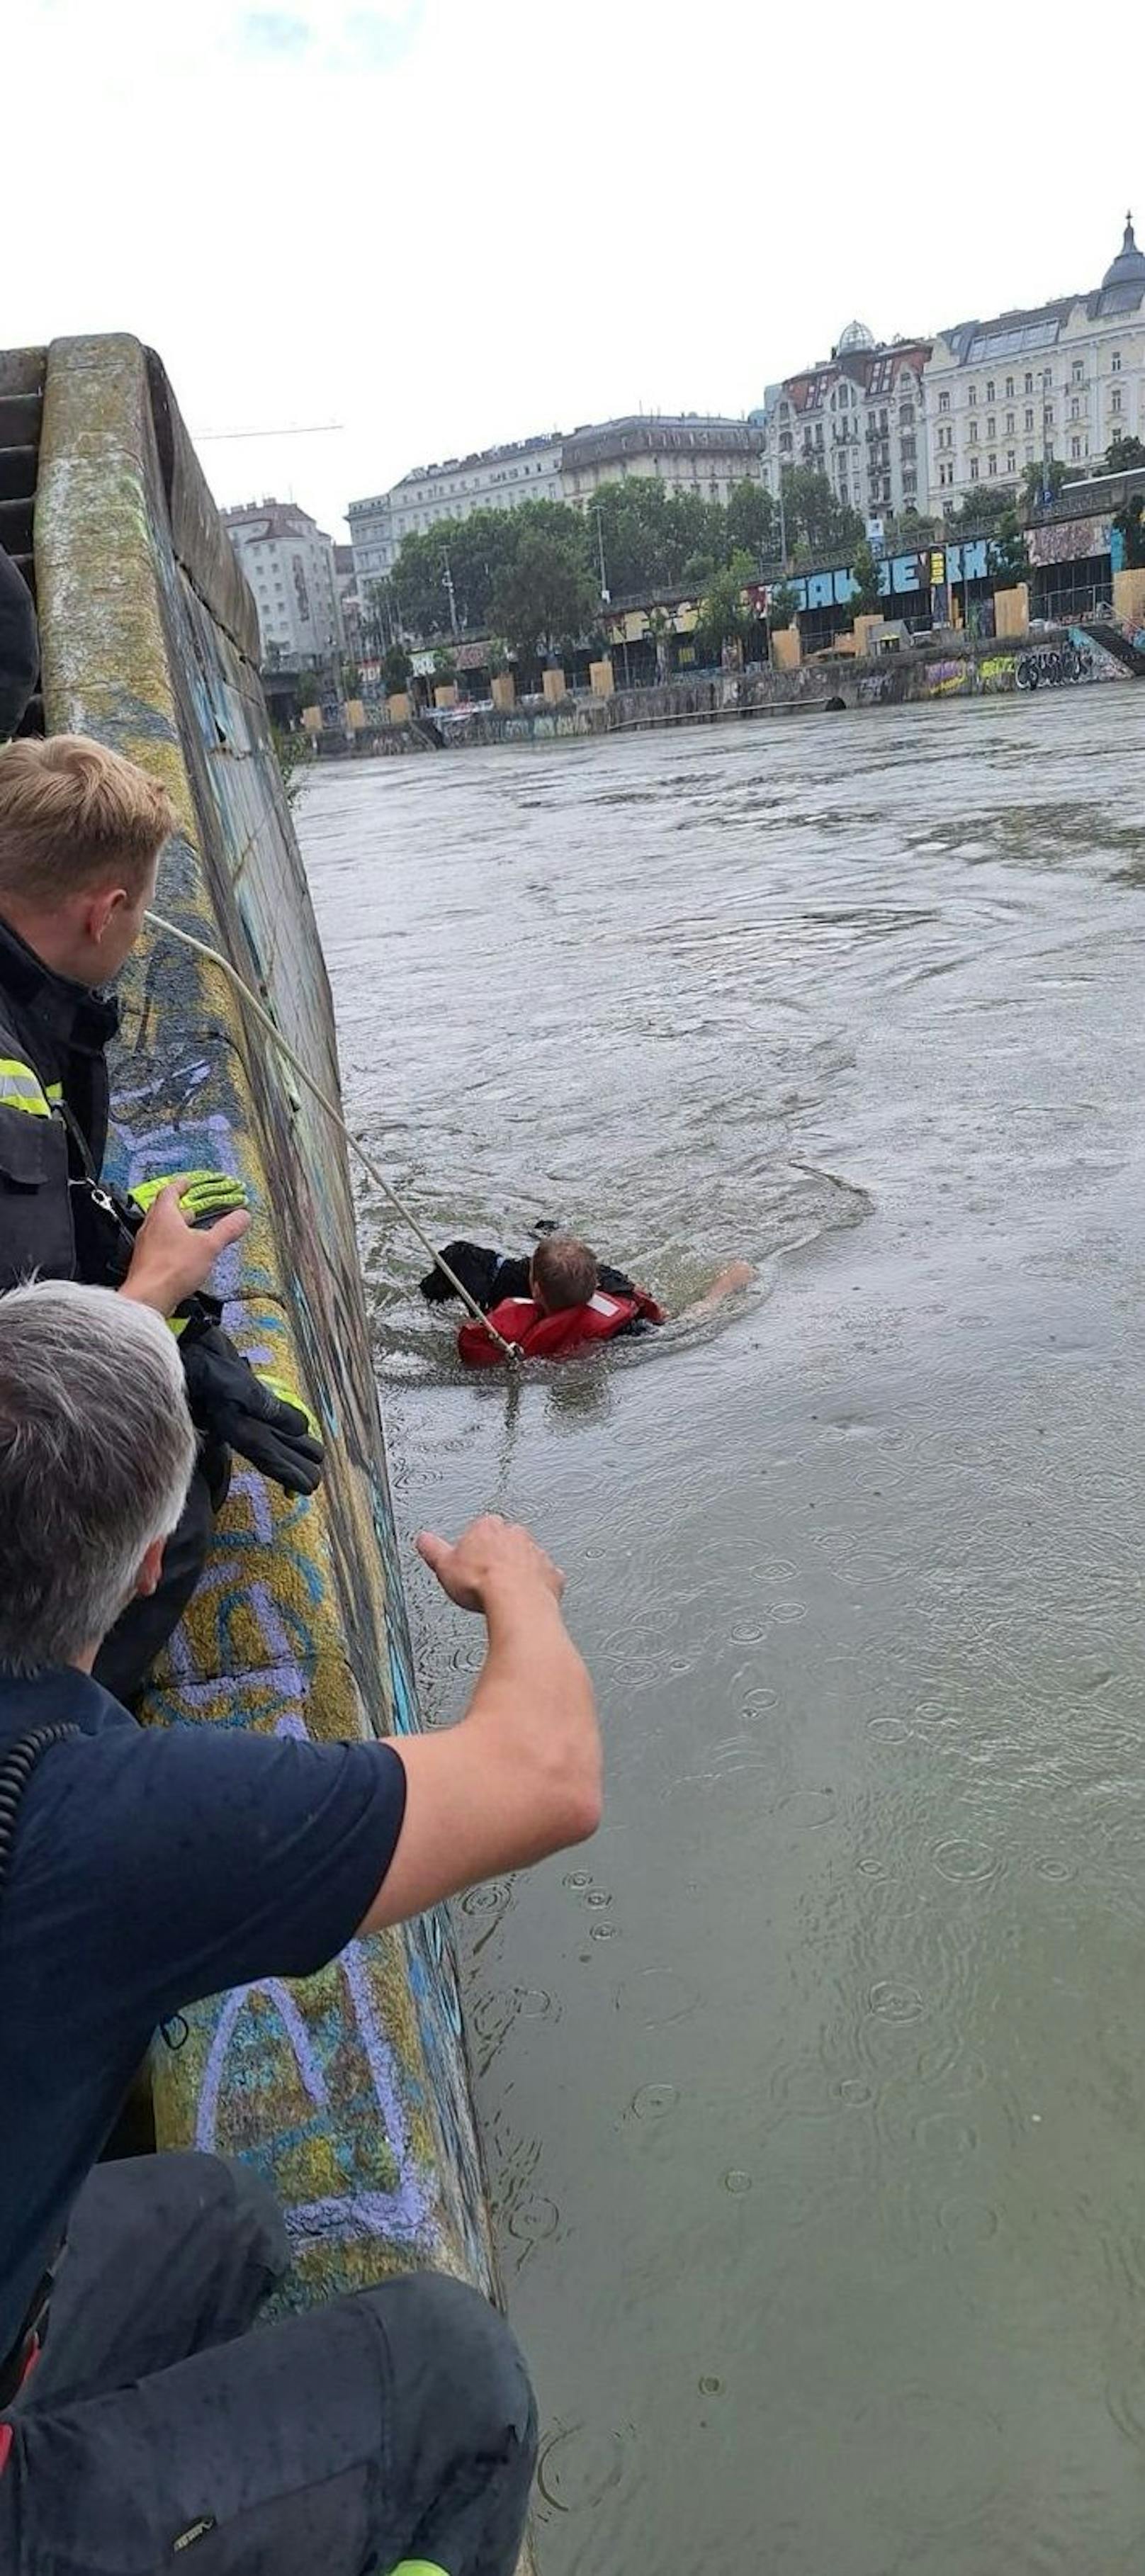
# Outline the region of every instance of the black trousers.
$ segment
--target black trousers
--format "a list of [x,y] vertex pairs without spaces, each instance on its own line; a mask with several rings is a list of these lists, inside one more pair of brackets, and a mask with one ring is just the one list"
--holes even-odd
[[171,2154],[98,2167],[76,2203],[42,2357],[6,2422],[15,2436],[0,2482],[0,2568],[5,2576],[150,2576],[185,2565],[188,2576],[383,2576],[405,2559],[423,2560],[453,2576],[513,2576],[525,2524],[535,2448],[535,2414],[524,2366],[506,2325],[478,2293],[438,2274],[414,2274],[251,2333],[246,2330],[289,2258],[274,2199],[248,2170],[213,2157]]
[[153,1665],[181,1617],[196,1587],[211,1543],[214,1526],[212,1491],[202,1464],[195,1469],[182,1517],[166,1546],[160,1583],[152,1596],[133,1599],[105,1639],[94,1664],[94,1678],[125,1706],[133,1706]]

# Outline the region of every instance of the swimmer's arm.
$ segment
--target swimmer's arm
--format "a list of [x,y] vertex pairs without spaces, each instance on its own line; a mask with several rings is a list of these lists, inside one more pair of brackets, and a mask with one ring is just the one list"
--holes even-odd
[[703,1296],[681,1312],[675,1320],[681,1322],[692,1319],[710,1311],[731,1295],[749,1285],[754,1277],[753,1266],[745,1261],[737,1261],[727,1266],[717,1277]]
[[602,1799],[601,1743],[591,1680],[565,1628],[560,1607],[564,1578],[524,1530],[491,1518],[477,1522],[454,1547],[429,1534],[418,1539],[419,1550],[452,1600],[485,1616],[487,1656],[464,1718],[452,1729],[390,1740],[406,1771],[406,1810],[394,1857],[360,1929],[370,1931],[396,1923],[479,1881],[529,1864],[589,1837],[600,1822]]

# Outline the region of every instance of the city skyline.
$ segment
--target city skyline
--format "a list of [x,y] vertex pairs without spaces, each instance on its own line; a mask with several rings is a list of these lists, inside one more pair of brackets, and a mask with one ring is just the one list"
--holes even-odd
[[[752,0],[732,0],[702,43],[691,10],[642,0],[569,23],[504,0],[496,35],[459,0],[283,0],[283,6],[110,0],[97,14],[70,0],[30,0],[4,38],[12,95],[51,100],[53,171],[67,170],[68,187],[47,187],[41,122],[17,117],[9,144],[12,201],[36,208],[36,255],[17,262],[6,288],[6,336],[12,343],[121,326],[161,349],[220,503],[291,495],[340,539],[350,497],[391,487],[420,462],[640,411],[742,416],[762,404],[765,386],[826,355],[853,314],[887,340],[1093,287],[1127,201],[1145,215],[1145,182],[1131,82],[1109,85],[1099,119],[1072,119],[1077,71],[1007,21],[992,30],[989,82],[951,73],[939,39],[902,0],[886,0],[874,69],[868,27],[842,12],[811,61],[800,27],[770,25]],[[1068,130],[1068,186],[1047,186],[1035,139]],[[1138,29],[1131,0],[1111,0],[1102,35],[1113,58]],[[1039,175],[1036,199],[1012,188],[1024,165]]]

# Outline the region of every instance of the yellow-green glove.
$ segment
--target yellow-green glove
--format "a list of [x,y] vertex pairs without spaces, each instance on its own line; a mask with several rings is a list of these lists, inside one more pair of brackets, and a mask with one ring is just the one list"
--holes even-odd
[[246,1209],[249,1196],[242,1182],[230,1175],[219,1171],[195,1170],[185,1174],[161,1175],[136,1185],[130,1192],[131,1201],[146,1215],[162,1191],[180,1179],[179,1204],[186,1220],[190,1225],[210,1224],[235,1209]]
[[322,1436],[317,1418],[300,1395],[286,1380],[263,1369],[254,1372],[261,1383],[281,1402],[293,1407],[304,1416],[310,1437],[316,1441],[321,1441]]

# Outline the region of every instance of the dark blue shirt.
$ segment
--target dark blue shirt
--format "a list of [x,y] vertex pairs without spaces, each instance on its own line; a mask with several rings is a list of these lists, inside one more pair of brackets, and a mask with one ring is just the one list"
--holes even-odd
[[0,2358],[11,2345],[80,2187],[100,2153],[156,2027],[189,2002],[268,1975],[306,1976],[336,1956],[358,1928],[391,1861],[405,1811],[405,1771],[392,1748],[374,1743],[316,1744],[207,1726],[143,1729],[96,1682],[70,1668],[23,1681],[0,1676],[0,1758],[18,1736],[55,1720],[76,1723],[83,1735],[43,1753],[21,1806],[0,1913]]

